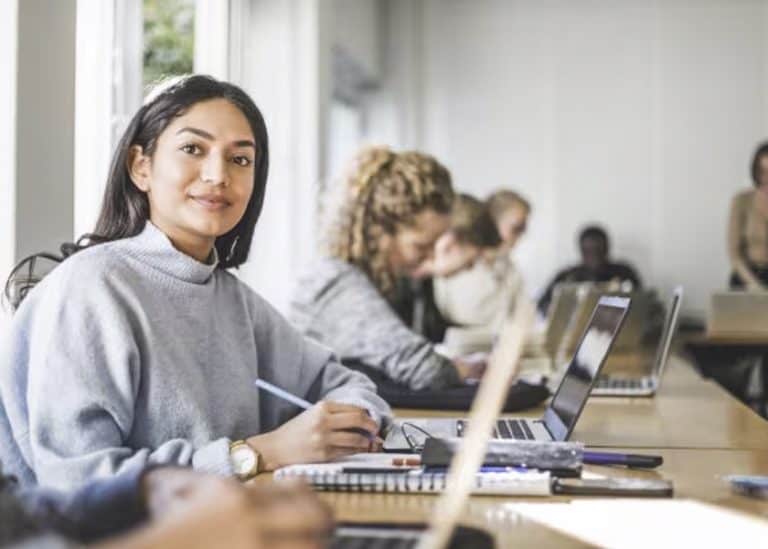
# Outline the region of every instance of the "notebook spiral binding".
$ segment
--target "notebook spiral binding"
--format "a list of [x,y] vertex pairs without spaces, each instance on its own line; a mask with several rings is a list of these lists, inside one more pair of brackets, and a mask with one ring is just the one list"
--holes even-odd
[[[277,472],[275,476],[277,480],[289,478],[301,478],[309,483],[318,491],[388,493],[411,493],[434,494],[446,490],[447,476],[444,472],[362,473],[344,473],[336,471],[306,471],[296,472],[284,470]],[[492,474],[484,473],[476,475],[473,494],[504,495],[548,495],[550,491],[550,478],[549,473],[510,473]]]

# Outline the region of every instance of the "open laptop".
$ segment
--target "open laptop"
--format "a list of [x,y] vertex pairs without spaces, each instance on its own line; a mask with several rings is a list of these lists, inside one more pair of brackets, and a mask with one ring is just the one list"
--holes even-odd
[[676,330],[679,313],[683,296],[683,288],[679,286],[674,289],[667,314],[650,375],[640,377],[600,376],[592,390],[591,395],[596,396],[638,396],[643,397],[655,395],[660,386],[663,373],[668,360],[672,341]]
[[745,337],[754,336],[763,337],[768,336],[768,293],[760,292],[721,292],[712,294],[708,320],[708,335],[713,336],[720,336]]
[[533,306],[529,303],[517,307],[502,329],[504,335],[504,345],[495,351],[489,361],[487,370],[478,388],[478,396],[472,404],[469,416],[472,424],[451,460],[446,488],[432,506],[431,517],[425,528],[400,524],[380,525],[350,525],[337,527],[331,545],[332,549],[443,549],[447,547],[472,547],[478,549],[491,549],[494,545],[492,535],[472,527],[456,526],[462,517],[477,474],[482,464],[493,423],[502,410],[508,387],[514,376],[521,357],[523,345],[533,320]]
[[[619,332],[630,305],[630,298],[606,296],[600,298],[557,390],[543,416],[539,420],[519,419],[498,419],[493,434],[494,438],[528,440],[563,441],[568,439],[588,398],[591,389]],[[465,419],[419,419],[402,418],[394,422],[388,431],[384,444],[384,451],[410,451],[415,449],[414,440],[422,440],[427,436],[449,438],[463,435],[467,424]]]
[[635,290],[631,292],[618,292],[610,289],[610,285],[602,284],[595,284],[585,288],[585,294],[581,299],[576,311],[573,315],[571,323],[563,339],[562,346],[565,352],[573,352],[590,318],[592,312],[600,297],[607,295],[630,297],[632,304],[631,310],[628,314],[621,331],[613,345],[613,350],[635,350],[641,348],[647,332],[653,309],[657,301],[655,290]]
[[547,353],[554,363],[559,353],[561,344],[571,321],[579,306],[580,300],[584,297],[584,293],[581,289],[579,284],[565,283],[556,285],[554,290],[550,312],[546,329],[544,343]]

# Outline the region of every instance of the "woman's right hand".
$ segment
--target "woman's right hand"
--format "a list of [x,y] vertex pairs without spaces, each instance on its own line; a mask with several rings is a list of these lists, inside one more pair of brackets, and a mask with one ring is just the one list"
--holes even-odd
[[251,437],[246,442],[262,456],[265,470],[271,470],[291,464],[329,461],[345,455],[378,450],[382,441],[377,436],[379,427],[365,409],[352,405],[328,401],[321,401],[273,431]]

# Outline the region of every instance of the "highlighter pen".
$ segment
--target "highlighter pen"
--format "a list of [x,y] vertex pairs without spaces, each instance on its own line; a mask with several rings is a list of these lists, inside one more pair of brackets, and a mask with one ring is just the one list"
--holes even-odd
[[[257,387],[270,393],[275,396],[280,398],[302,409],[308,409],[312,407],[312,404],[306,400],[294,395],[283,389],[261,379],[256,379],[255,384]],[[355,428],[345,429],[345,431],[352,432],[363,435],[372,440],[374,437],[371,433],[363,429]]]
[[587,464],[600,465],[623,465],[628,467],[641,468],[654,468],[663,464],[663,456],[631,454],[616,453],[610,452],[601,452],[583,451],[583,462]]

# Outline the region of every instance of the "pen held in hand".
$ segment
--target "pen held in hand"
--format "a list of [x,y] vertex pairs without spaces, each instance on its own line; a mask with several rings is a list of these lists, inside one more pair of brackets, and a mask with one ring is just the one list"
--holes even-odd
[[312,407],[311,403],[284,390],[272,384],[261,379],[256,379],[255,384],[257,387],[266,391],[303,409],[308,409]]
[[[283,389],[261,379],[257,379],[254,384],[259,388],[298,407],[306,410],[312,407],[312,403],[293,394]],[[357,428],[352,428],[348,429],[344,429],[344,431],[356,433],[366,437],[370,440],[374,440],[376,437],[365,429]]]

